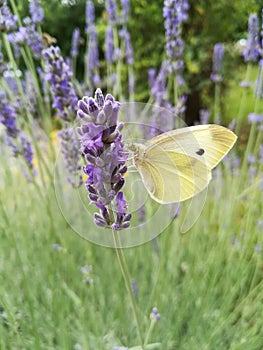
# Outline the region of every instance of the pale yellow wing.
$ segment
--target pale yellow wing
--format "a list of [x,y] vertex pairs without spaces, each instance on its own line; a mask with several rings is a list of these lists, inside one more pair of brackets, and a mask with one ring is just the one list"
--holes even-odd
[[144,159],[137,162],[136,166],[142,178],[143,182],[151,197],[156,201],[162,204],[180,202],[192,197],[204,189],[208,184],[211,178],[211,172],[204,163],[194,158],[181,153],[177,153],[172,151],[164,151],[158,147],[154,147],[147,151]]
[[153,138],[145,144],[147,153],[152,149],[157,147],[165,151],[165,150],[187,155],[200,161],[206,164],[207,167],[211,170],[217,165],[233,146],[237,138],[237,137],[233,132],[226,128],[215,124],[210,124],[206,125],[202,125],[194,126],[173,130],[170,131]]

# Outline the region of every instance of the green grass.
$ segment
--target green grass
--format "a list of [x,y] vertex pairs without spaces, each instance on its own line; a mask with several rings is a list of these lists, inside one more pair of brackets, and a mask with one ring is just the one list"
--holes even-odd
[[[156,240],[134,248],[126,249],[125,254],[131,276],[138,285],[138,304],[141,326],[145,335],[150,324],[149,317],[152,307],[157,306],[162,318],[156,323],[150,342],[161,342],[160,349],[171,350],[215,350],[261,350],[263,342],[263,281],[263,266],[262,253],[255,250],[255,244],[262,241],[262,230],[257,222],[262,216],[263,193],[258,188],[256,176],[252,181],[247,171],[241,183],[239,175],[231,175],[227,165],[221,165],[214,175],[203,212],[195,225],[185,234],[180,233],[184,212],[184,207],[177,218]],[[96,245],[82,239],[68,226],[57,205],[51,183],[47,182],[47,188],[44,192],[45,200],[39,197],[32,183],[27,183],[19,171],[6,155],[2,155],[1,181],[0,192],[1,198],[0,247],[0,303],[1,307],[0,330],[0,349],[6,350],[27,349],[66,349],[84,349],[111,350],[114,345],[132,346],[139,345],[136,329],[130,304],[114,250]],[[93,280],[92,284],[85,283],[80,268],[85,265],[93,265],[90,276]],[[60,244],[62,251],[51,248],[54,243]],[[94,223],[86,221],[89,227]]]

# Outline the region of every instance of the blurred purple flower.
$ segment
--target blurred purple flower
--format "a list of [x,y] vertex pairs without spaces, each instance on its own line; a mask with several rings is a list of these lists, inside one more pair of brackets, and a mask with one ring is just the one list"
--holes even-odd
[[157,321],[160,320],[161,317],[159,313],[158,314],[158,309],[155,307],[154,307],[151,312],[150,316],[151,320]]
[[42,38],[41,34],[37,32],[35,23],[33,23],[30,17],[25,17],[23,21],[24,26],[19,27],[18,31],[8,34],[8,39],[11,44],[17,45],[19,46],[27,44],[30,48],[32,51],[33,55],[36,59],[40,59],[42,56],[42,51],[44,47],[43,39]]
[[91,265],[86,265],[82,267],[81,268],[81,272],[84,274],[86,274],[91,273],[89,272],[93,270],[93,266]]
[[[86,159],[87,163],[82,169],[87,176],[86,185],[91,203],[96,205],[99,209],[100,213],[94,213],[94,221],[98,226],[107,227],[111,227],[115,230],[120,230],[129,227],[130,224],[131,214],[127,214],[127,204],[122,192],[119,192],[123,186],[125,181],[123,176],[127,169],[125,165],[128,155],[125,151],[120,132],[123,126],[118,120],[118,115],[120,107],[120,103],[115,100],[112,95],[108,94],[104,97],[100,89],[96,89],[95,98],[84,96],[78,103],[78,117],[82,122],[82,126],[78,130],[80,135],[81,149]],[[113,209],[115,212],[114,219],[111,214]]]
[[245,81],[243,81],[238,85],[241,87],[245,89],[248,89],[252,87],[253,85],[254,84],[247,81],[243,80]]
[[29,6],[29,10],[33,23],[39,24],[43,22],[44,16],[44,12],[43,8],[41,4],[41,0],[30,0]]
[[18,19],[17,16],[12,14],[10,9],[8,5],[7,4],[7,0],[3,0],[1,1],[0,10],[0,32],[4,32],[8,33],[14,31],[17,27],[17,23]]
[[247,62],[252,62],[257,61],[257,60],[259,56],[259,20],[257,14],[250,14],[248,22],[248,36],[247,40],[246,47],[243,53],[244,59]]
[[31,144],[28,139],[24,136],[20,130],[17,125],[17,115],[16,110],[7,97],[6,93],[2,90],[0,93],[0,122],[5,126],[6,130],[6,141],[8,146],[12,149],[14,157],[22,156],[26,162],[29,169],[33,171],[33,152]]
[[152,88],[154,84],[156,76],[156,68],[149,68],[148,71],[148,80],[150,88]]
[[128,32],[127,28],[124,28],[119,31],[119,36],[123,39],[124,45],[124,54],[125,60],[127,65],[131,65],[134,63],[133,50],[130,37],[130,33]]
[[222,64],[224,53],[224,49],[223,45],[224,44],[218,43],[214,45],[213,60],[213,69],[210,77],[213,82],[218,83],[222,81],[222,74],[221,76],[222,68]]
[[71,121],[75,119],[75,115],[77,108],[77,96],[74,88],[70,80],[72,76],[72,72],[69,67],[65,62],[61,54],[59,47],[52,46],[43,51],[43,56],[45,60],[46,69],[45,74],[45,80],[49,82],[50,86],[51,93],[53,98],[53,102],[52,107],[56,109],[58,113],[59,117],[66,121]]
[[179,61],[182,56],[184,48],[184,44],[181,35],[181,25],[188,17],[187,13],[189,6],[187,1],[177,0],[164,0],[163,16],[165,20],[164,22],[166,41],[165,48],[168,59],[170,63],[170,68],[168,69],[172,72],[179,68],[172,62]]
[[77,57],[79,52],[80,36],[80,32],[79,28],[75,28],[72,35],[71,50],[70,52],[72,57]]
[[122,24],[127,24],[129,19],[130,9],[130,0],[121,0],[122,9],[121,12],[121,16],[120,20]]
[[108,14],[108,19],[110,24],[115,25],[113,24],[117,24],[118,20],[117,11],[117,5],[115,0],[105,0],[106,6],[106,10]]
[[90,25],[88,36],[89,34],[88,48],[86,62],[87,70],[86,68],[88,80],[94,85],[98,85],[100,82],[100,78],[98,74],[97,70],[99,66],[99,58],[98,43],[98,39],[96,30],[95,25],[91,26]]
[[93,26],[95,22],[95,13],[94,4],[92,0],[87,0],[86,3],[86,28],[85,26],[86,33],[89,33],[90,28],[93,27]]
[[52,248],[57,251],[59,252],[63,250],[63,248],[58,244],[54,243],[53,245],[52,243]]
[[200,124],[207,124],[209,123],[210,115],[210,111],[205,109],[201,109],[199,112]]
[[263,122],[263,114],[259,114],[252,112],[254,113],[250,113],[248,116],[248,120],[250,124],[261,123]]
[[256,157],[252,154],[248,154],[247,159],[248,163],[250,164],[254,164],[256,161]]
[[77,188],[82,185],[83,181],[82,176],[82,167],[80,163],[81,159],[80,154],[80,143],[77,135],[74,129],[70,127],[65,128],[58,133],[58,135],[61,140],[61,151],[64,157],[65,165],[68,172],[67,180],[71,184],[73,188]]
[[105,48],[105,57],[107,61],[111,64],[114,62],[114,52],[115,50],[114,45],[113,34],[113,30],[111,25],[108,25],[106,31]]

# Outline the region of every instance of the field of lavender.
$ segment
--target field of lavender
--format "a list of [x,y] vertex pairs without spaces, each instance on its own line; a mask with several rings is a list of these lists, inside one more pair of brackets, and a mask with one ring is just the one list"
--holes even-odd
[[[248,23],[247,37],[233,43],[211,42],[206,62],[210,64],[208,78],[197,84],[202,87],[200,108],[189,122],[194,125],[218,124],[226,126],[238,136],[236,144],[213,172],[212,180],[207,188],[196,196],[180,203],[159,204],[150,197],[132,163],[131,145],[135,142],[143,143],[157,135],[186,125],[189,120],[189,110],[196,110],[191,83],[196,77],[198,65],[188,48],[195,40],[185,41],[184,31],[191,22],[191,16],[205,15],[201,4],[185,0],[166,0],[161,3],[159,16],[163,22],[164,45],[159,67],[147,66],[148,83],[144,85],[135,49],[138,43],[131,40],[130,23],[136,6],[146,6],[144,1],[122,0],[86,1],[85,28],[72,28],[71,51],[65,54],[63,43],[43,30],[49,6],[40,0],[32,0],[28,3],[11,0],[0,0],[0,290],[0,350],[148,350],[152,349],[175,350],[263,350],[263,344],[263,126],[263,21],[258,4],[249,10],[243,22]],[[62,1],[65,6],[78,7],[81,1]],[[228,62],[238,62],[234,68]]]

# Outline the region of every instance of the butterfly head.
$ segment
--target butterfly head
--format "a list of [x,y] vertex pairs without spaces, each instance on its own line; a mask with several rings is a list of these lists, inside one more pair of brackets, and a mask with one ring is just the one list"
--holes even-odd
[[133,158],[132,156],[135,166],[138,162],[143,161],[145,154],[145,146],[142,144],[134,143],[132,143],[128,145],[128,150],[132,152],[133,156]]

